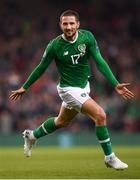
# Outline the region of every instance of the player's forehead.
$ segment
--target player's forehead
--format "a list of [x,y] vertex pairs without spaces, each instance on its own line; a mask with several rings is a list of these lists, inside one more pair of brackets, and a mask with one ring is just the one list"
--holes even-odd
[[65,16],[61,17],[61,23],[68,22],[77,22],[77,20],[75,16],[73,15],[68,15],[70,16]]

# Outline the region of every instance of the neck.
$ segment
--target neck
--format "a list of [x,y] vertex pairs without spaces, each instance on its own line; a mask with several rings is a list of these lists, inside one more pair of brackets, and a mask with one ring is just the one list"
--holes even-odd
[[63,34],[62,33],[62,38],[66,41],[71,42],[69,43],[73,43],[77,40],[78,36],[78,31],[77,31],[74,36],[73,36],[69,38],[67,37]]

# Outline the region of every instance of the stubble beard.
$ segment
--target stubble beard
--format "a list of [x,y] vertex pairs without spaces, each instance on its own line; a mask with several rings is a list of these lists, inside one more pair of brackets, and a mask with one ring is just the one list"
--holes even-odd
[[76,31],[70,35],[67,35],[67,32],[65,33],[64,34],[67,40],[72,41],[75,39],[76,35],[76,32],[78,31]]

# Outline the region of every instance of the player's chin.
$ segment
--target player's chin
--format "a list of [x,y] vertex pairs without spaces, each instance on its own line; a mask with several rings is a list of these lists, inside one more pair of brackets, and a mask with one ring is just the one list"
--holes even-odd
[[70,32],[65,34],[67,38],[68,37],[73,37],[73,33]]
[[75,33],[67,33],[64,35],[68,38],[73,38],[75,35]]

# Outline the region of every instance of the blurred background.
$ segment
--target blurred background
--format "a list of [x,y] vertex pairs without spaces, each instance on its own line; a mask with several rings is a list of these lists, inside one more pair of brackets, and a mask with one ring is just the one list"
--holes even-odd
[[[60,34],[59,24],[59,16],[64,10],[71,9],[75,10],[80,14],[81,27],[93,32],[98,43],[101,53],[108,63],[116,76],[121,82],[131,82],[129,89],[135,93],[135,99],[131,101],[126,101],[121,98],[99,72],[96,68],[94,63],[91,63],[91,70],[93,75],[89,80],[91,84],[91,96],[106,110],[109,128],[114,143],[121,144],[140,144],[140,81],[140,0],[119,0],[115,1],[111,0],[85,0],[87,1],[75,0],[67,1],[63,0],[59,1],[55,0],[38,0],[34,1],[20,0],[1,0],[0,3],[0,136],[0,145],[21,145],[21,133],[25,128],[33,129],[50,116],[57,116],[61,103],[56,89],[56,85],[59,80],[57,71],[54,63],[51,64],[46,72],[28,91],[20,101],[12,103],[9,99],[9,92],[18,88],[23,84],[35,66],[39,63],[47,43],[53,38]],[[92,144],[97,143],[94,130],[94,123],[89,119],[83,115],[79,114],[72,122],[68,128],[59,130],[48,138],[43,138],[42,145],[51,144],[58,144],[62,146],[66,146],[82,144]]]

